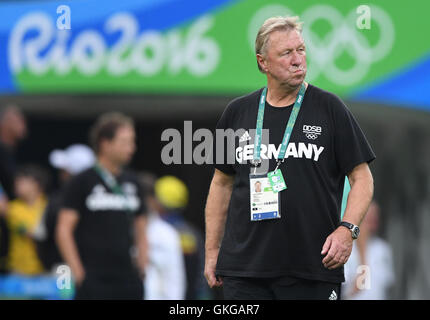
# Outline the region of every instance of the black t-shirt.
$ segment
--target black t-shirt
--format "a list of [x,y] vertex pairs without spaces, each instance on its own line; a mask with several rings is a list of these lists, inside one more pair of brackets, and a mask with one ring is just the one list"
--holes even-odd
[[43,222],[46,232],[46,236],[42,239],[36,240],[38,255],[46,270],[50,270],[54,265],[64,262],[57,247],[55,240],[55,230],[57,223],[58,214],[62,206],[63,202],[62,198],[63,190],[60,190],[53,193],[49,196],[49,201],[45,210],[43,218]]
[[[375,156],[362,131],[351,113],[338,97],[309,84],[289,142],[284,162],[280,167],[288,189],[281,192],[281,219],[258,221],[250,221],[249,181],[250,167],[249,161],[253,156],[253,144],[259,100],[262,89],[234,100],[227,107],[217,125],[217,129],[232,129],[239,133],[235,138],[234,164],[215,164],[215,168],[235,177],[224,234],[217,264],[217,274],[229,276],[262,277],[292,276],[306,279],[335,282],[344,282],[343,268],[328,270],[323,265],[321,251],[326,238],[339,226],[342,196],[345,177],[358,164],[372,161]],[[269,171],[275,170],[276,158],[293,105],[282,107],[273,107],[266,102],[263,129],[269,129],[269,145],[264,144],[264,136],[261,148],[261,157],[263,161],[269,161]]]
[[141,188],[134,175],[128,172],[123,172],[116,178],[126,197],[114,193],[105,183],[95,170],[91,168],[74,177],[66,187],[63,199],[63,208],[73,209],[77,211],[80,219],[75,231],[75,236],[79,254],[87,274],[104,274],[117,275],[121,277],[137,276],[135,265],[132,260],[131,249],[134,245],[133,236],[133,224],[135,216],[146,213]]
[[15,198],[14,185],[14,180],[16,168],[16,163],[14,154],[13,149],[0,142],[0,182],[4,189],[10,201]]

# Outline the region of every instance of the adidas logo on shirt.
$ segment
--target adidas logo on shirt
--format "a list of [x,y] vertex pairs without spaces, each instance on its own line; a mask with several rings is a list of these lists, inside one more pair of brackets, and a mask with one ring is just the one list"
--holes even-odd
[[336,292],[333,290],[329,298],[329,300],[337,300],[338,297],[337,296]]
[[251,138],[248,132],[249,131],[245,131],[245,133],[240,137],[239,142],[243,142],[251,140]]

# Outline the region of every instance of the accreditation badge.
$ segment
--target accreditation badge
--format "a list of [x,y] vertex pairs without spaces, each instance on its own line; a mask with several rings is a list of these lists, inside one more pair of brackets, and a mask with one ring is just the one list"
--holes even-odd
[[258,175],[254,174],[250,174],[250,215],[251,221],[258,221],[270,219],[276,219],[281,217],[280,212],[280,193],[274,192],[272,187],[266,174],[262,174]]
[[273,190],[273,192],[275,192],[277,193],[283,190],[287,189],[287,187],[281,171],[280,169],[276,169],[275,171],[269,172],[267,176],[268,176],[269,182]]

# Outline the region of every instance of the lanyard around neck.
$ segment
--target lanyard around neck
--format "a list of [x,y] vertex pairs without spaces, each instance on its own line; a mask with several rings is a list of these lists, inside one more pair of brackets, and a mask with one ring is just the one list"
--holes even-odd
[[[117,180],[110,172],[105,169],[99,164],[97,164],[99,163],[95,164],[94,169],[96,172],[104,182],[111,190],[114,194],[118,195],[124,198],[124,200],[127,200],[127,196],[124,192],[122,188],[119,184]],[[125,204],[127,213],[132,213],[133,211],[129,204]]]
[[100,177],[111,190],[114,193],[118,195],[125,196],[125,195],[121,187],[114,176],[100,165],[101,164],[95,164],[94,169]]
[[[296,99],[288,121],[284,134],[279,154],[278,155],[278,166],[280,161],[283,161],[291,135],[293,129],[298,115],[300,110],[306,89],[304,82],[302,84]],[[260,157],[261,145],[262,132],[264,116],[265,102],[266,104],[267,87],[265,87],[262,92],[260,97],[258,113],[257,118],[255,139],[254,146],[253,163],[257,166],[261,161]]]

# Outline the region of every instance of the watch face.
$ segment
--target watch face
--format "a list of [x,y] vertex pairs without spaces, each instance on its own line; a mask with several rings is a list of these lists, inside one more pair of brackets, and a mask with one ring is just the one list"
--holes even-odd
[[352,231],[353,237],[354,238],[358,238],[360,231],[358,227],[354,227]]

